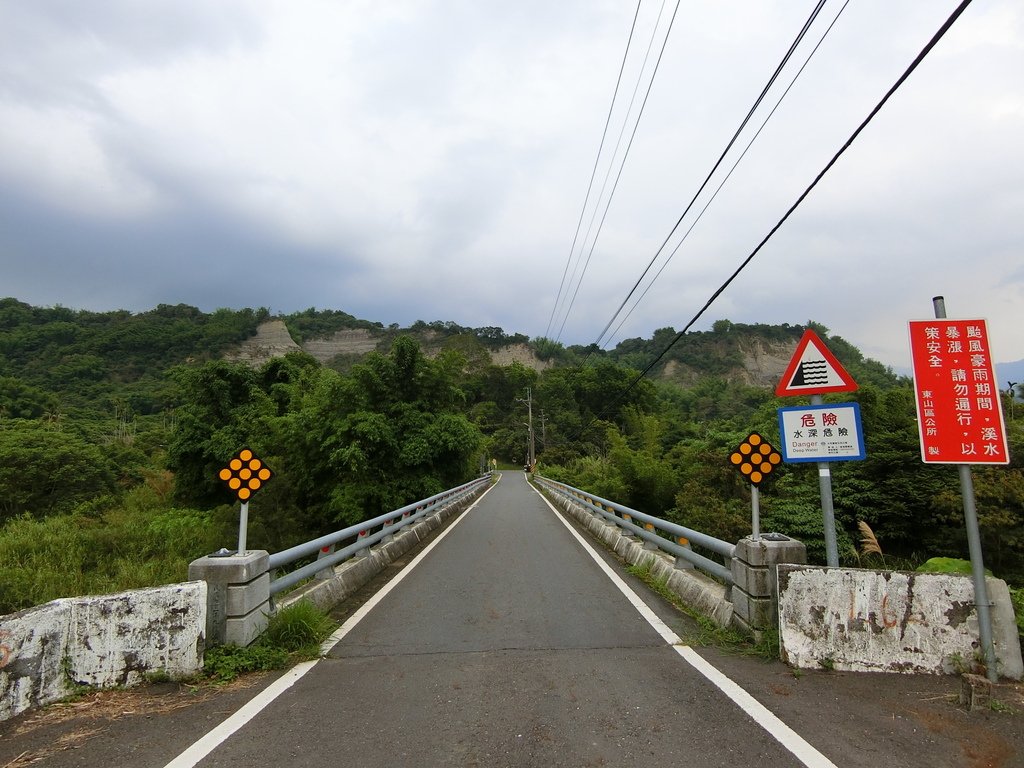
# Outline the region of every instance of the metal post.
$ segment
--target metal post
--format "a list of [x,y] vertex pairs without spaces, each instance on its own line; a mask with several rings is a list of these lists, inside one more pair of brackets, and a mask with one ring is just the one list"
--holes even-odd
[[[992,682],[998,682],[997,662],[993,644],[990,604],[986,583],[972,474],[969,464],[958,465],[972,574],[979,625],[980,640],[987,670],[987,678]],[[933,297],[933,305],[936,318],[943,319],[947,317],[943,296]]]
[[[833,498],[830,466],[828,462],[817,462],[822,511],[823,515],[824,538],[826,553],[826,562],[829,567],[839,567],[839,562],[835,523]],[[811,399],[811,405],[823,405],[823,398],[819,395],[813,395]]]
[[753,541],[760,541],[759,503],[759,491],[758,486],[751,484],[752,496],[752,537]]
[[517,402],[526,403],[528,408],[528,422],[526,425],[528,428],[528,450],[527,463],[531,471],[535,463],[535,443],[532,414],[532,388],[527,387],[527,399],[517,398]]
[[243,502],[241,505],[237,555],[241,556],[246,555],[248,508],[248,502]]

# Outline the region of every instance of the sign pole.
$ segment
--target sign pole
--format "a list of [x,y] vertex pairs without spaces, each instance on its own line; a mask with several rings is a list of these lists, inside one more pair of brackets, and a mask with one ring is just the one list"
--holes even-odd
[[[958,465],[971,565],[979,627],[980,638],[986,666],[987,678],[992,682],[998,682],[997,663],[993,643],[990,604],[985,576],[972,473],[969,464]],[[939,296],[932,299],[936,319],[943,319],[947,318],[944,297]]]
[[759,498],[759,491],[758,486],[751,484],[752,512],[752,541],[760,541]]
[[248,507],[248,502],[242,502],[241,507],[238,542],[238,555],[242,556],[246,555]]
[[[826,562],[828,567],[839,567],[838,551],[835,526],[834,508],[830,467],[829,462],[818,462],[819,484],[823,517],[824,537],[826,552]],[[819,393],[811,396],[811,404],[817,406],[823,404],[823,399]]]

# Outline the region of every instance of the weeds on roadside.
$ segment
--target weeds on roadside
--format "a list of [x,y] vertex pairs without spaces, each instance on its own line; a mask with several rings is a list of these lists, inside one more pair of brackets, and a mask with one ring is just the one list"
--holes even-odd
[[320,644],[329,637],[338,624],[308,601],[301,601],[280,611],[269,620],[268,628],[258,640],[245,648],[232,645],[214,646],[205,652],[204,675],[218,682],[228,682],[245,673],[285,668],[293,662],[312,659],[320,656]]
[[755,641],[733,628],[719,626],[711,619],[693,610],[668,588],[667,579],[656,579],[651,575],[650,561],[642,564],[628,566],[627,571],[644,582],[650,588],[696,622],[698,626],[697,630],[681,638],[688,645],[709,645],[734,653],[759,657],[767,661],[779,659],[777,630],[762,631],[759,641]]

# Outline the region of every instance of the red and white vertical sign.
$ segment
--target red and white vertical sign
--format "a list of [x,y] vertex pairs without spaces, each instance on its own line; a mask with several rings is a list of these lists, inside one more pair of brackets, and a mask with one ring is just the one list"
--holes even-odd
[[985,320],[943,319],[909,322],[918,421],[923,461],[927,463],[982,464],[1007,464],[1009,460],[1003,415]]

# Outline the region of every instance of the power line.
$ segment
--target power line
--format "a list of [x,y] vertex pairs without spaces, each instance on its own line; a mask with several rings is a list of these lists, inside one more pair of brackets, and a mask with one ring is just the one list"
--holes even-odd
[[603,329],[594,344],[599,345],[611,326],[622,311],[682,223],[700,195],[708,184],[743,131],[790,59],[823,7],[826,0],[819,0],[815,7],[757,98],[698,189],[635,283]]
[[815,46],[765,119],[704,206],[655,274],[631,308],[620,321],[603,346],[609,346],[616,335],[644,298],[678,251],[743,159],[775,113],[837,22],[851,0],[846,0]]
[[[677,0],[656,61],[639,111],[631,133],[630,138],[623,156],[611,191],[606,201],[603,213],[597,230],[592,241],[583,269],[564,317],[556,337],[556,341],[560,338],[577,297],[596,245],[597,240],[603,227],[605,220],[624,168],[626,160],[634,140],[657,73],[667,45],[668,39],[678,12],[680,0]],[[650,46],[644,60],[637,83],[638,89],[650,50]],[[652,35],[651,44],[653,44],[658,25],[656,22]],[[625,121],[618,141],[620,141],[626,126]],[[584,248],[590,233],[588,228],[588,236],[584,241]],[[661,18],[661,13],[659,12],[658,23]],[[612,171],[609,165],[608,174]],[[591,219],[591,228],[594,223]],[[608,175],[605,179],[606,186]],[[629,111],[627,109],[627,121]],[[602,186],[602,197],[604,190]],[[630,109],[633,103],[631,100]],[[596,209],[594,215],[596,216]],[[662,11],[664,6],[663,2]],[[616,153],[618,148],[617,144]]]
[[588,186],[584,202],[576,228],[557,296],[544,337],[549,337],[554,318],[561,300],[563,288],[584,216],[586,211],[607,134],[625,67],[637,20],[643,0],[638,0],[637,5],[613,94],[594,165]]
[[[963,0],[872,110],[781,218],[736,269],[711,296],[687,324],[672,340],[626,387],[599,416],[595,416],[591,424],[626,396],[665,356],[749,264],[771,238],[782,226],[874,118],[891,97],[902,85],[932,50],[970,4],[973,0]],[[580,430],[580,434],[591,425],[589,424]]]

